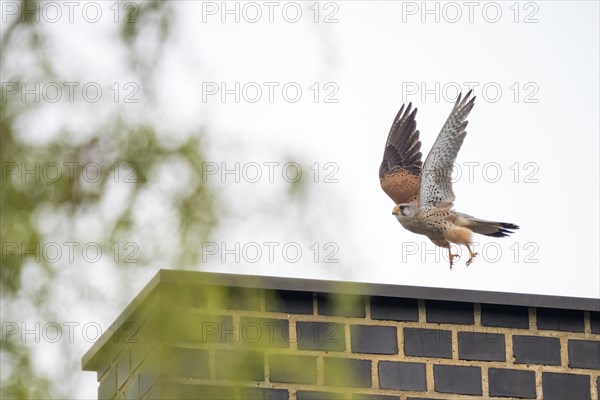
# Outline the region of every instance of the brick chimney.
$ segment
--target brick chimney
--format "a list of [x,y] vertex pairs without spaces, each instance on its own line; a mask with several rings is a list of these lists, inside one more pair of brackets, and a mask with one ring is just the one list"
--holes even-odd
[[495,398],[555,399],[600,399],[600,301],[591,299],[420,287],[283,278],[168,270],[161,270],[82,358],[83,370],[97,372],[99,399],[370,399],[472,399]]

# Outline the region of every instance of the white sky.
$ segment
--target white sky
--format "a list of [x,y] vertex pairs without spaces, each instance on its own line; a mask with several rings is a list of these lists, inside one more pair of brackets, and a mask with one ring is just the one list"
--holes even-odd
[[[338,226],[325,230],[318,241],[339,243],[339,265],[277,263],[265,265],[221,263],[217,253],[215,270],[274,275],[334,278],[348,276],[353,280],[418,285],[594,297],[600,294],[598,247],[598,4],[593,2],[547,2],[519,4],[519,23],[514,23],[516,8],[510,3],[482,3],[473,10],[473,23],[463,3],[438,4],[440,23],[435,22],[435,13],[424,16],[426,23],[421,22],[422,3],[378,2],[341,2],[336,15],[339,23],[313,24],[313,11],[304,9],[306,18],[295,24],[286,23],[275,11],[275,23],[261,22],[253,24],[244,21],[242,7],[240,24],[228,15],[228,23],[221,23],[221,7],[216,15],[205,15],[207,24],[198,24],[202,5],[195,3],[196,11],[187,13],[180,28],[197,26],[198,38],[186,33],[182,45],[189,49],[201,47],[206,63],[206,82],[225,83],[228,88],[253,82],[297,82],[305,93],[299,102],[291,104],[276,90],[274,104],[267,101],[268,88],[263,85],[263,98],[256,103],[234,101],[234,96],[207,95],[214,139],[224,147],[213,156],[220,163],[228,150],[227,143],[240,141],[262,151],[263,156],[228,159],[228,163],[276,161],[268,158],[268,148],[293,146],[297,154],[308,154],[308,164],[332,162],[339,166],[338,184],[318,184],[314,189],[335,200],[321,204]],[[457,160],[460,175],[455,185],[456,209],[486,219],[513,222],[523,227],[513,236],[498,240],[477,235],[481,254],[469,270],[464,265],[465,255],[453,271],[434,254],[422,252],[435,247],[424,237],[405,231],[391,215],[392,203],[380,189],[377,176],[383,146],[392,120],[403,101],[412,101],[419,109],[417,121],[426,155],[454,103],[456,82],[466,91],[469,81],[476,87],[477,103],[469,119],[469,133]],[[270,227],[242,224],[236,232],[226,231],[216,241],[258,242],[256,236],[284,242]],[[338,104],[313,103],[311,83],[336,83]],[[234,197],[254,198],[252,184],[237,186]],[[464,15],[457,24],[446,21],[455,18],[456,4]],[[497,23],[486,22],[494,18],[498,6],[502,14]],[[348,211],[342,223],[335,216]],[[523,23],[526,15],[539,22]],[[472,180],[469,176],[469,165],[474,165]],[[322,58],[333,60],[323,67]]]
[[[204,14],[202,2],[176,2],[176,29],[162,60],[157,60],[158,97],[164,106],[159,114],[149,116],[174,143],[206,124],[209,161],[221,167],[262,165],[260,182],[234,184],[230,174],[222,185],[218,174],[206,179],[223,193],[224,206],[231,214],[214,235],[219,251],[196,269],[236,273],[350,280],[368,282],[589,297],[600,297],[599,240],[599,2],[477,2],[470,21],[466,3],[434,3],[439,11],[423,15],[422,2],[363,1],[320,3],[319,23],[315,23],[312,2],[302,3],[302,17],[294,24],[282,17],[283,1],[274,10],[274,22],[268,22],[268,6],[258,2],[263,17],[254,24],[244,19],[244,3],[239,3],[240,23],[231,14],[221,23],[221,2],[204,3],[205,11],[216,10],[216,14]],[[479,255],[467,270],[466,251],[451,272],[442,250],[436,250],[426,237],[406,232],[391,214],[393,202],[379,189],[378,170],[390,124],[404,100],[420,108],[417,118],[425,157],[454,103],[457,85],[466,92],[470,81],[475,87],[476,105],[469,119],[468,134],[457,160],[456,209],[480,218],[515,223],[522,227],[510,238],[499,239],[477,236]],[[110,3],[104,3],[102,23],[57,23],[46,29],[60,41],[50,50],[55,58],[66,60],[62,70],[67,80],[127,82],[130,78],[119,63],[123,54],[114,46],[115,34]],[[281,166],[290,161],[301,163],[304,177],[314,177],[307,167],[319,162],[319,182],[311,182],[307,213],[286,209],[285,204],[274,205],[272,199],[290,186],[281,178]],[[76,126],[85,134],[85,114],[69,113],[68,118],[46,108],[45,118],[35,118],[23,130],[25,140],[50,140],[60,123]],[[65,310],[65,320],[98,321],[105,328],[157,270],[149,270],[136,278],[128,298],[119,298],[110,310],[81,306],[77,316]],[[263,89],[262,98],[254,104],[243,97],[236,103],[233,96],[203,95],[203,87],[224,84],[229,88],[250,84],[248,96],[254,97],[253,81]],[[95,374],[85,373],[77,396],[90,399],[96,396]],[[236,243],[250,251],[236,263],[231,255],[221,262],[222,244],[234,249]],[[299,102],[285,101],[281,89],[287,82],[303,89]],[[296,242],[303,252],[299,262],[286,261],[280,249]],[[41,368],[51,369],[58,349],[45,350]],[[100,281],[106,270],[81,268],[80,272]],[[273,184],[267,181],[267,162],[277,162]],[[266,82],[276,82],[274,102],[269,102]],[[256,249],[255,242],[264,254],[257,263],[248,262]],[[267,242],[277,242],[273,262],[269,262]],[[338,249],[335,263],[321,262],[332,249]],[[338,183],[323,183],[326,174],[333,170]],[[335,91],[336,103],[325,103],[322,97]],[[84,350],[90,346],[79,337],[73,345]],[[324,24],[323,18],[332,13],[337,22]],[[313,101],[315,81],[322,99]],[[313,259],[315,241],[320,249],[317,263]],[[252,5],[245,17],[253,19],[256,8]],[[288,5],[289,18],[295,17],[293,4]],[[310,236],[294,233],[308,227]],[[497,22],[492,23],[498,9],[502,12]],[[475,166],[470,180],[468,166]],[[81,376],[75,364],[73,375]]]

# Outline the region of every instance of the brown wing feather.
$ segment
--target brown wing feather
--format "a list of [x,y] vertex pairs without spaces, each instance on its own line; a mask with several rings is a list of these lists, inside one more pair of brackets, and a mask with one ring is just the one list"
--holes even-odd
[[411,202],[417,199],[419,191],[419,176],[422,166],[420,147],[419,132],[416,128],[416,108],[411,112],[412,103],[409,103],[408,107],[402,106],[393,123],[386,144],[383,159],[379,171],[380,184],[385,193],[397,204]]

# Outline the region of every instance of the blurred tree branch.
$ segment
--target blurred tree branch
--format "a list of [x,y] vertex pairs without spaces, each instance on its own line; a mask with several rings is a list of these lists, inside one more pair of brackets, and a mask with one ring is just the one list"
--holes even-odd
[[[78,241],[75,225],[79,216],[92,212],[99,213],[108,191],[113,184],[113,174],[103,173],[101,180],[91,185],[82,178],[82,167],[94,162],[104,173],[119,164],[134,166],[135,174],[127,186],[128,194],[125,201],[110,218],[104,218],[100,234],[104,251],[118,238],[127,238],[146,228],[135,219],[134,211],[143,205],[147,195],[164,197],[174,209],[177,216],[180,247],[164,258],[179,265],[193,265],[198,259],[201,242],[208,238],[217,222],[214,193],[198,178],[180,184],[190,186],[171,196],[157,191],[159,176],[150,172],[169,160],[178,160],[197,172],[204,159],[204,150],[197,138],[205,133],[198,131],[180,146],[166,146],[154,127],[143,122],[133,124],[122,109],[112,120],[95,122],[92,135],[85,141],[70,141],[76,132],[63,131],[60,137],[48,144],[38,145],[22,141],[19,136],[19,119],[37,117],[36,112],[45,104],[21,101],[20,93],[8,97],[3,84],[0,118],[0,154],[2,170],[0,233],[3,245],[0,278],[3,321],[22,321],[33,317],[21,314],[25,311],[14,307],[22,301],[29,302],[48,322],[57,316],[50,297],[56,296],[55,278],[67,264],[49,262],[43,257],[36,262],[44,274],[36,276],[36,293],[24,292],[23,271],[32,258],[23,255],[21,249],[32,250],[56,235]],[[47,81],[56,78],[57,70],[53,60],[45,50],[53,38],[45,36],[42,24],[34,20],[34,14],[24,12],[36,8],[36,1],[22,0],[19,12],[7,25],[1,40],[3,81],[11,79],[20,88],[20,83]],[[172,15],[169,3],[156,1],[140,2],[136,23],[123,22],[119,25],[121,45],[126,46],[131,70],[148,94],[145,106],[148,111],[157,106],[152,99],[153,71],[170,31]],[[32,366],[29,346],[17,334],[2,338],[2,363],[4,371],[1,398],[43,398],[68,396],[67,389],[48,379]],[[61,165],[66,162],[74,164],[73,174],[63,174],[55,181],[33,178],[25,179],[13,169],[53,163]],[[40,226],[40,213],[60,215],[67,227],[65,232],[44,233]],[[16,69],[5,60],[26,56],[35,58],[40,70]],[[146,33],[153,28],[157,33],[152,39],[155,44],[153,53],[139,50],[136,44],[141,40],[148,41]],[[138,263],[143,266],[155,255],[152,246],[141,246]],[[89,285],[81,287],[74,282],[73,290],[79,291],[82,297],[99,297],[100,293],[89,293]],[[18,252],[5,252],[5,243],[17,244]],[[160,242],[164,232],[153,231],[153,242]],[[78,360],[79,354],[70,356]]]

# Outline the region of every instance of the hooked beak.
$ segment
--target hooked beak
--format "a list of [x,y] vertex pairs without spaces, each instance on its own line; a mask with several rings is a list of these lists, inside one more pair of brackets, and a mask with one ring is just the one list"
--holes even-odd
[[399,214],[399,210],[398,207],[394,207],[393,212],[392,210],[392,215],[397,215]]

